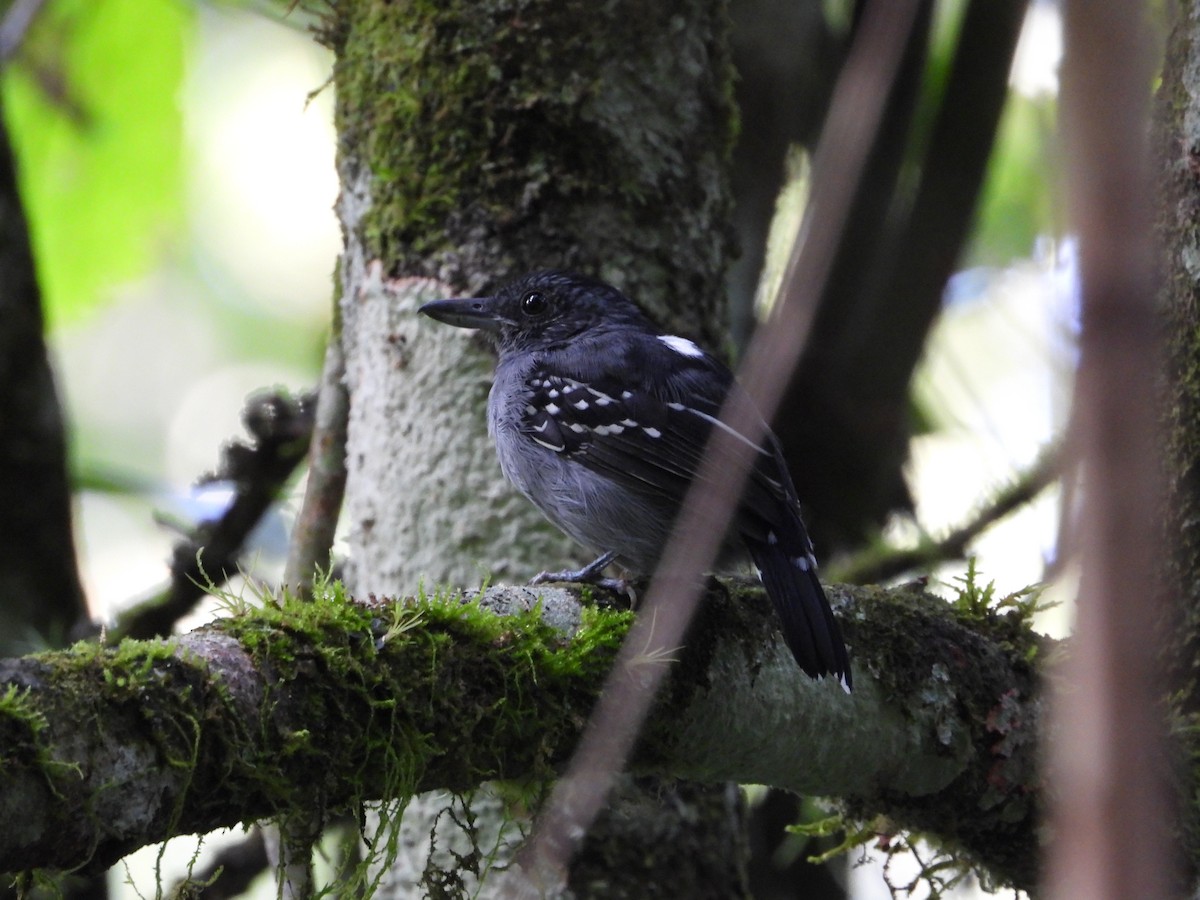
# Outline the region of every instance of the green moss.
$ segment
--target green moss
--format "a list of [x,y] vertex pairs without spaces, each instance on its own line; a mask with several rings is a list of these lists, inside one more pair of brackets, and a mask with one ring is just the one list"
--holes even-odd
[[969,855],[988,860],[991,871],[1005,884],[1030,884],[1034,881],[1037,851],[1033,821],[1040,784],[1025,781],[1037,772],[1035,743],[1041,711],[1040,686],[1033,660],[1043,661],[1049,642],[1029,628],[1027,603],[1008,607],[981,604],[974,577],[956,604],[918,590],[855,588],[855,614],[845,625],[851,645],[866,650],[858,657],[899,709],[923,709],[933,723],[932,744],[962,760],[963,772],[940,792],[926,797],[888,796],[870,806],[849,803],[853,817],[866,821],[881,813],[895,816],[909,826],[956,842]]
[[[1041,705],[1035,662],[1043,662],[1050,644],[1031,630],[1028,617],[1036,601],[1026,594],[1000,599],[973,574],[955,603],[929,594],[915,585],[908,589],[828,585],[827,591],[843,625],[857,672],[871,678],[889,709],[914,711],[913,724],[929,730],[922,742],[950,760],[959,777],[935,792],[918,795],[874,785],[863,797],[842,798],[845,822],[878,823],[886,830],[910,829],[935,836],[941,845],[956,848],[967,863],[985,861],[983,873],[1007,884],[1032,884],[1036,879],[1035,799],[1040,792],[1034,759]],[[676,708],[687,704],[686,685],[701,684],[716,640],[744,644],[748,660],[761,650],[763,616],[768,603],[760,586],[748,580],[720,580],[727,596],[710,593],[700,610],[678,668],[684,677],[668,680],[658,704]],[[671,735],[655,735],[653,713],[638,753],[651,761],[670,754]],[[866,831],[848,837],[846,847],[853,847]]]
[[31,698],[29,689],[10,684],[0,695],[0,778],[10,767],[35,761],[44,761],[45,750],[41,738],[48,724],[45,715]]
[[339,170],[356,203],[365,200],[366,210],[349,223],[366,259],[381,259],[390,274],[429,274],[452,280],[483,274],[496,278],[550,263],[582,268],[617,280],[651,306],[673,301],[679,322],[715,322],[723,300],[720,284],[732,248],[726,170],[736,129],[723,2],[689,0],[669,8],[627,0],[597,5],[575,0],[507,0],[389,3],[378,0],[343,0],[320,36],[335,52]]
[[[661,61],[643,55],[630,73],[628,57],[662,31],[669,14],[650,4],[594,4],[545,0],[539,2],[345,3],[344,28],[328,37],[338,55],[338,128],[343,151],[363,160],[373,178],[377,200],[363,230],[369,252],[384,259],[429,253],[447,239],[441,224],[458,210],[466,197],[482,206],[483,216],[503,224],[521,215],[531,185],[565,196],[591,192],[602,182],[616,205],[642,207],[659,192],[658,175],[685,172],[686,160],[664,160],[665,138],[654,132],[655,124],[639,119],[632,100],[605,91],[605,80],[633,75],[648,93],[657,92]],[[641,149],[635,158],[622,158],[605,134],[615,119],[627,132],[623,145]],[[734,133],[731,126],[717,143],[727,157]]]
[[[537,610],[503,617],[453,595],[437,594],[413,605],[354,603],[335,585],[315,586],[311,602],[298,603],[285,598],[277,605],[213,626],[237,638],[279,685],[320,677],[321,690],[296,692],[307,699],[307,706],[292,711],[264,702],[264,729],[295,721],[295,728],[283,728],[279,737],[290,767],[338,768],[343,753],[354,757],[358,796],[369,797],[416,791],[426,773],[440,783],[467,787],[505,774],[505,760],[520,759],[543,767],[565,750],[590,705],[601,671],[610,663],[627,624],[625,615],[598,611],[589,615],[578,635],[569,639],[543,622]],[[544,747],[544,753],[529,761],[529,747]],[[322,723],[319,735],[307,730],[310,723]],[[576,712],[562,718],[563,702]]]
[[[230,810],[240,808],[250,820],[299,811],[354,809],[367,801],[385,799],[398,811],[408,796],[427,787],[469,789],[487,780],[512,776],[547,778],[573,747],[628,624],[630,614],[592,609],[575,635],[567,635],[543,622],[538,610],[499,617],[472,599],[441,593],[413,602],[354,602],[337,583],[321,583],[308,603],[285,596],[235,613],[173,642],[126,641],[114,648],[85,645],[26,661],[39,670],[37,691],[10,689],[0,695],[0,782],[36,771],[52,793],[69,798],[74,816],[92,820],[98,833],[131,782],[162,779],[160,818],[149,835],[200,832],[231,823]],[[79,745],[74,735],[85,735],[89,754],[115,754],[138,763],[115,768],[119,782],[94,786],[79,766],[49,756]],[[110,864],[125,848],[106,845],[97,850],[97,863]],[[209,671],[207,659],[222,659],[221,668]],[[249,656],[229,650],[231,637]]]

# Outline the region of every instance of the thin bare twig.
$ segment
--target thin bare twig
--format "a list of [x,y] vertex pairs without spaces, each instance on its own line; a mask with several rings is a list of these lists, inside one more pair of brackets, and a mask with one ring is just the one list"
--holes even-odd
[[310,592],[316,566],[328,565],[346,485],[345,451],[349,408],[349,397],[344,381],[345,368],[340,336],[335,334],[330,336],[317,398],[312,437],[309,449],[309,472],[303,502],[293,528],[283,583],[300,596]]
[[[616,772],[623,767],[657,689],[667,671],[667,663],[647,664],[645,648],[665,649],[678,646],[695,607],[700,589],[699,575],[715,558],[721,536],[741,493],[752,450],[715,428],[700,470],[679,514],[671,540],[651,583],[645,605],[628,636],[566,775],[557,783],[519,860],[528,883],[512,889],[540,891],[562,883],[571,856],[603,805]],[[753,441],[762,440],[765,426],[754,407],[770,420],[807,336],[816,300],[827,278],[873,133],[878,127],[887,87],[893,78],[919,5],[917,0],[877,0],[868,4],[860,31],[838,81],[814,165],[815,185],[809,215],[792,251],[773,322],[756,332],[740,376],[750,400],[734,395],[722,411],[722,421]]]
[[936,540],[924,540],[914,548],[870,550],[837,567],[832,580],[860,584],[869,584],[896,578],[915,569],[925,568],[940,562],[963,559],[971,542],[994,524],[1035,499],[1060,477],[1061,447],[1057,443],[1044,449],[1031,466],[1016,476],[1012,483],[1002,488],[968,520]]
[[1065,4],[1065,48],[1062,105],[1071,214],[1080,236],[1082,327],[1072,426],[1083,482],[1077,539],[1081,569],[1076,631],[1053,706],[1056,724],[1051,727],[1050,762],[1052,844],[1047,869],[1047,894],[1062,898],[1166,897],[1173,895],[1175,868],[1166,820],[1170,811],[1164,761],[1163,681],[1157,663],[1161,598],[1156,563],[1159,553],[1159,441],[1154,382],[1160,363],[1154,310],[1155,276],[1148,139],[1152,72],[1145,4],[1124,0],[1100,4],[1071,0]]
[[211,581],[221,584],[235,572],[246,539],[306,455],[313,426],[311,397],[292,399],[279,393],[263,393],[249,399],[242,417],[253,441],[231,443],[224,448],[220,471],[205,480],[230,480],[237,486],[234,500],[218,521],[200,525],[174,548],[171,566],[171,585],[121,614],[116,624],[107,631],[110,641],[128,637],[143,639],[169,635],[176,621],[191,610],[204,594],[204,585]]

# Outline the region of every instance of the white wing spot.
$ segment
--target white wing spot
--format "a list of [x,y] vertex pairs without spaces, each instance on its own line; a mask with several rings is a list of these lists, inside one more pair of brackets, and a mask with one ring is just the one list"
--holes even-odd
[[628,418],[621,420],[620,425],[630,428],[634,428],[638,427],[638,423],[631,419]]
[[536,414],[537,410],[535,406],[531,404],[527,404],[524,409],[527,415],[531,415]]
[[632,393],[627,390],[623,390],[621,395],[621,399],[626,400],[630,399],[632,397]]
[[573,432],[578,433],[582,433],[586,431],[586,426],[580,423],[572,423],[568,426]]
[[553,400],[559,398],[560,392],[556,389],[549,390],[547,395],[549,399]]
[[803,572],[809,571],[810,567],[810,562],[808,557],[794,557],[791,561],[796,568]]
[[576,409],[582,411],[586,410],[588,407],[588,402],[582,399],[572,404]]
[[649,437],[653,438],[657,438],[661,437],[661,433],[658,429],[651,427],[644,427],[643,430],[645,434]]
[[686,357],[695,358],[703,357],[704,353],[695,343],[686,338],[674,335],[659,335],[657,339],[676,352]]
[[616,424],[611,425],[601,425],[594,428],[594,432],[598,435],[605,436],[612,434],[621,434],[624,430],[623,426]]
[[684,404],[676,402],[668,402],[667,407],[675,411],[682,411],[687,408]]
[[767,536],[768,544],[773,546],[778,544],[778,539],[776,534],[774,531],[770,531]]
[[552,416],[557,416],[561,411],[560,407],[553,403],[546,404],[545,411],[546,413]]

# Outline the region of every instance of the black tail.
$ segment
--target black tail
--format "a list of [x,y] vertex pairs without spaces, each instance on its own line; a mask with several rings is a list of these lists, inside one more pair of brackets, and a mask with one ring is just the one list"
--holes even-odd
[[781,625],[782,634],[799,667],[812,678],[833,674],[848,692],[853,684],[848,654],[840,630],[815,571],[815,563],[805,535],[787,535],[780,541],[772,531],[769,536],[775,543],[746,539],[746,545],[758,569],[767,594],[771,598]]

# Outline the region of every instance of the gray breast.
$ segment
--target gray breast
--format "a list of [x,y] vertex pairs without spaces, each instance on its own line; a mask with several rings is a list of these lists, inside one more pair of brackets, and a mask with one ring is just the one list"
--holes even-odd
[[636,573],[650,573],[667,538],[674,512],[588,469],[584,464],[535,442],[517,427],[527,400],[523,388],[525,373],[501,362],[488,400],[488,429],[494,438],[502,473],[539,508],[551,522],[575,540],[597,554],[615,550],[620,563]]

